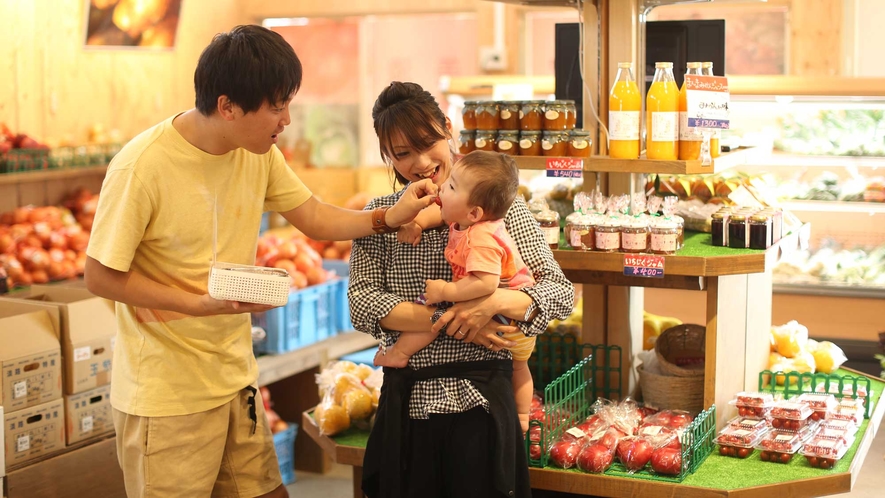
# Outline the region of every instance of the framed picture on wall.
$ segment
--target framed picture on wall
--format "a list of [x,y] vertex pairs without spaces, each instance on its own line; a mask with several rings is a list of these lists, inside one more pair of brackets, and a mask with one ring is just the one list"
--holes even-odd
[[87,48],[127,48],[170,49],[174,47],[182,0],[86,0],[86,25],[85,44]]

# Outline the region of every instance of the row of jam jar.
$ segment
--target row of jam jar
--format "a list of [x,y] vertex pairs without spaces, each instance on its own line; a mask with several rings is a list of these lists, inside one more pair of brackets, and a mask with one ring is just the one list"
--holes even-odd
[[566,242],[571,249],[581,251],[644,253],[672,255],[684,245],[684,221],[681,217],[613,216],[594,214],[581,214],[576,212],[567,217],[564,232]]
[[576,108],[574,100],[556,100],[552,101],[534,100],[532,101],[466,101],[462,110],[463,128],[467,130],[522,130],[526,131],[559,130],[570,130],[575,128],[576,122]]
[[757,208],[724,206],[711,216],[712,245],[734,248],[767,249],[780,240],[784,234],[783,212],[781,208],[768,208],[761,210]]
[[495,151],[512,155],[533,156],[550,156],[589,157],[591,150],[590,131],[574,129],[567,131],[546,131],[490,130],[464,130],[460,131],[459,150],[460,154],[466,154],[476,150]]

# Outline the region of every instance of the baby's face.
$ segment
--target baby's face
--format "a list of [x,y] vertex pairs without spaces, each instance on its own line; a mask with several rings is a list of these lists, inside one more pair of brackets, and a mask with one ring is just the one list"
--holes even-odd
[[441,212],[443,220],[449,223],[456,223],[462,227],[470,226],[473,223],[469,220],[468,215],[473,208],[469,203],[469,196],[473,189],[474,185],[471,177],[459,163],[455,163],[450,175],[441,187],[439,195],[441,203]]

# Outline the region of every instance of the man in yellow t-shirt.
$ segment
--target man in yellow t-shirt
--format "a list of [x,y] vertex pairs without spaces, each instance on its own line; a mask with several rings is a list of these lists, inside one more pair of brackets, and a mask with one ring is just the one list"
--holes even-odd
[[258,368],[251,349],[250,312],[267,311],[268,306],[215,300],[207,294],[209,270],[213,255],[213,237],[217,236],[217,260],[233,263],[254,264],[261,213],[274,210],[310,237],[320,240],[346,240],[388,230],[408,221],[429,204],[436,189],[429,180],[413,184],[401,202],[387,211],[350,211],[319,202],[290,169],[274,143],[290,120],[288,105],[301,84],[302,67],[291,46],[280,35],[259,26],[240,26],[217,36],[202,53],[195,72],[196,108],[170,118],[134,137],[112,161],[103,184],[87,254],[85,280],[90,292],[117,301],[118,332],[115,346],[111,396],[119,459],[129,497],[238,496],[288,497],[282,485],[272,439],[257,386]]

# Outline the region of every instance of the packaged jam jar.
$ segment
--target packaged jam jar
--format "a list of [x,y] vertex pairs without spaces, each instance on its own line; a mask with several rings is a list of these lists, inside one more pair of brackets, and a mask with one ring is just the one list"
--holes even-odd
[[520,151],[519,144],[519,132],[516,130],[499,130],[497,136],[496,150],[499,152],[512,155],[519,155]]
[[520,120],[519,115],[522,102],[516,101],[502,101],[498,103],[499,107],[499,130],[518,130],[520,126]]
[[580,130],[574,129],[569,132],[569,143],[567,149],[567,155],[574,157],[589,157],[591,152],[590,132],[585,130]]
[[576,106],[574,100],[566,100],[565,102],[567,115],[566,116],[566,125],[568,130],[575,129],[577,116],[576,113]]
[[477,130],[476,133],[474,142],[475,146],[475,150],[481,150],[493,152],[495,149],[497,138],[497,131],[491,130]]
[[595,244],[595,226],[591,216],[582,214],[572,220],[571,226],[567,223],[566,228],[567,238],[570,246],[573,250],[584,251],[590,251],[594,250]]
[[535,218],[539,223],[546,240],[551,249],[558,249],[560,236],[560,227],[559,223],[560,217],[558,212],[549,209],[535,213]]
[[728,247],[735,248],[747,248],[748,237],[747,228],[747,216],[743,214],[732,214],[728,220]]
[[466,155],[476,149],[475,142],[476,134],[474,130],[461,130],[459,140],[459,152]]
[[495,131],[499,129],[499,108],[497,102],[489,101],[479,102],[476,108],[476,128],[479,130],[493,130]]
[[676,253],[678,247],[679,231],[678,226],[675,221],[666,218],[658,220],[651,228],[650,233],[650,253],[657,254],[671,255]]
[[727,246],[727,238],[726,225],[728,217],[726,213],[720,212],[716,212],[711,215],[711,245],[720,247]]
[[463,128],[466,130],[475,130],[477,126],[476,117],[476,111],[478,103],[477,101],[465,101],[464,106],[462,110],[462,114]]
[[639,217],[631,217],[622,223],[621,232],[621,251],[627,253],[642,253],[648,251],[650,231],[647,221]]
[[542,156],[542,148],[541,131],[520,131],[520,138],[519,146],[520,150],[520,155],[525,156]]
[[542,131],[542,118],[544,111],[545,101],[526,101],[522,103],[519,118],[520,130],[527,131]]
[[544,130],[567,130],[567,111],[566,102],[562,100],[557,100],[553,101],[547,102],[545,110],[543,115],[542,126]]
[[751,216],[748,221],[749,237],[749,248],[754,249],[768,249],[772,243],[772,221],[769,215],[758,213]]
[[541,147],[543,156],[565,156],[568,151],[568,136],[567,132],[561,131],[544,131],[542,135]]
[[621,240],[620,236],[621,226],[620,220],[616,217],[610,216],[601,221],[596,228],[595,237],[595,250],[602,252],[617,252],[620,250]]

